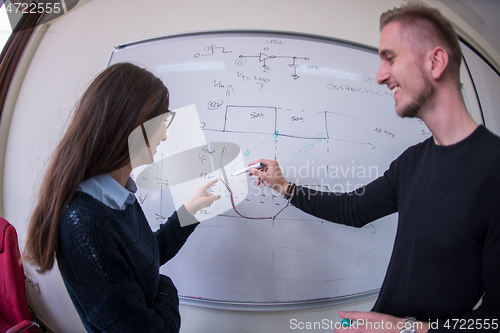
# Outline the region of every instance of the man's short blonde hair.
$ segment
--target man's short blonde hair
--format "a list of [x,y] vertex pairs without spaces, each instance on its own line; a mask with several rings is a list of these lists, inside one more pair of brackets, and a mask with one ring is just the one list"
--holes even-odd
[[448,68],[453,77],[457,80],[458,87],[460,84],[460,75],[459,75],[462,58],[462,54],[458,38],[456,32],[448,20],[441,14],[439,10],[420,3],[409,3],[400,7],[389,10],[382,14],[380,18],[380,32],[388,24],[392,22],[396,22],[400,23],[405,35],[404,38],[410,41],[414,47],[415,51],[422,54],[437,46],[443,47],[448,54],[449,59]]

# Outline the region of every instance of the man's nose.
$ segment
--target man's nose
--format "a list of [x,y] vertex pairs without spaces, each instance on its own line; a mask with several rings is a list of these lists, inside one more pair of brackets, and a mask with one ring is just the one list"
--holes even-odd
[[381,85],[386,84],[386,83],[390,76],[386,65],[382,63],[379,67],[377,73],[376,77],[377,83]]

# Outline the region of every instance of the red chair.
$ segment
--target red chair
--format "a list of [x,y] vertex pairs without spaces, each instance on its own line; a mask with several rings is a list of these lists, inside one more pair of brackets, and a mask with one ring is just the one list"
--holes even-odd
[[16,230],[8,221],[0,217],[0,320],[0,332],[13,333],[21,332],[34,333],[38,333],[37,324],[33,321],[29,311],[27,300],[26,287],[23,267],[20,261],[20,255]]

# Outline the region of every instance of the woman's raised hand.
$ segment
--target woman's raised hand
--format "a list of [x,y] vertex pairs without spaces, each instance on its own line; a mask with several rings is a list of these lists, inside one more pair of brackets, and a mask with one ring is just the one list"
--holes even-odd
[[218,178],[207,183],[196,190],[194,194],[184,206],[190,214],[194,215],[200,210],[211,205],[215,201],[219,199],[219,196],[212,194],[207,190],[218,181]]

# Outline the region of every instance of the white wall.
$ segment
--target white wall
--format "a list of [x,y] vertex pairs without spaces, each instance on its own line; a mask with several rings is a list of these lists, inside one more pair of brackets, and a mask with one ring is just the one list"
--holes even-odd
[[[79,6],[53,23],[47,24],[37,31],[16,76],[16,82],[9,94],[2,121],[2,132],[5,148],[3,193],[3,216],[17,228],[21,246],[24,242],[27,221],[36,196],[36,189],[44,172],[45,164],[63,131],[69,112],[92,78],[104,69],[115,45],[151,37],[195,31],[241,29],[260,29],[299,32],[329,36],[374,46],[379,44],[378,20],[381,13],[402,3],[397,0],[227,0],[94,0],[80,2]],[[375,299],[317,309],[276,312],[243,312],[215,310],[185,306],[181,307],[183,323],[181,332],[290,332],[290,320],[294,318],[301,321],[339,320],[337,313],[340,309],[369,311]],[[25,271],[39,283],[41,295],[29,287],[30,303],[41,319],[57,332],[84,332],[83,328],[64,287],[57,268],[47,275],[39,276],[32,267],[26,266]],[[466,25],[461,26],[471,37],[478,35]],[[443,11],[458,22],[458,18],[444,8]],[[497,54],[492,55],[500,62]]]

